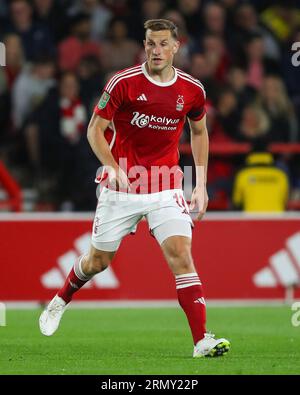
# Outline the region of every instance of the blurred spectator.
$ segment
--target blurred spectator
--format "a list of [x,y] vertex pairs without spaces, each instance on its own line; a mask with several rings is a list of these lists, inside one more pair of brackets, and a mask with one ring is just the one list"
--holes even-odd
[[110,23],[110,27],[108,33],[108,38],[103,44],[101,58],[101,63],[104,70],[118,70],[123,69],[137,62],[138,55],[142,47],[134,41],[128,37],[128,32],[126,24],[124,20],[119,18],[114,18]]
[[99,43],[91,39],[91,25],[90,16],[83,14],[78,14],[72,19],[71,26],[71,34],[64,40],[60,44],[58,49],[59,51],[59,66],[62,71],[75,71],[79,65],[80,61],[83,57],[91,55],[97,57],[99,60],[101,53],[101,48]]
[[192,46],[192,38],[188,35],[184,18],[182,16],[178,11],[174,9],[169,9],[171,10],[167,10],[163,16],[163,18],[171,20],[178,28],[178,38],[180,43],[180,47],[178,51],[174,60],[174,66],[186,70],[187,70],[190,64],[190,58],[189,54]]
[[225,42],[222,37],[215,34],[210,34],[205,35],[202,40],[204,54],[206,58],[210,68],[212,69],[215,80],[221,83],[225,81],[226,77],[227,71],[230,65],[230,58],[226,47]]
[[223,7],[226,13],[226,28],[230,29],[233,26],[234,14],[239,2],[239,0],[219,0],[220,3]]
[[59,85],[59,91],[52,89],[44,101],[32,115],[26,127],[25,132],[28,152],[32,168],[37,179],[40,192],[46,194],[52,192],[47,189],[47,177],[55,179],[53,195],[58,208],[63,209],[67,204],[70,209],[87,209],[95,204],[95,191],[93,185],[93,179],[97,166],[97,162],[91,154],[86,138],[87,114],[79,94],[79,82],[75,74],[67,72],[62,75]]
[[207,58],[204,54],[197,52],[191,55],[191,59],[190,64],[189,73],[199,80],[204,85],[207,97],[215,103],[219,94],[220,85],[214,78],[214,69],[211,67]]
[[70,73],[66,73],[61,79],[59,89],[60,87],[60,128],[61,134],[69,145],[76,145],[79,141],[83,133],[85,132],[85,128],[87,121],[86,109],[84,107],[80,98],[79,91],[80,88],[78,79],[75,74]]
[[251,143],[255,146],[266,145],[270,140],[270,121],[266,113],[262,108],[257,105],[249,104],[244,109],[242,113],[241,120],[238,128],[237,137],[238,140]]
[[88,111],[89,116],[91,115],[94,107],[94,103],[99,97],[101,90],[104,85],[102,69],[101,69],[99,61],[96,57],[92,56],[88,56],[81,59],[77,72],[80,81],[80,85],[81,97],[83,102]]
[[26,66],[15,82],[12,93],[12,112],[14,125],[16,129],[21,129],[31,112],[34,111],[44,98],[51,87],[55,86],[55,65],[52,58],[45,57],[40,57],[33,63]]
[[275,166],[273,158],[271,154],[267,152],[254,152],[247,156],[246,161],[246,167],[242,169],[237,173],[234,184],[233,195],[233,202],[234,206],[248,212],[281,212],[285,211],[287,205],[289,192],[289,183],[287,175],[280,169]]
[[[298,134],[297,138],[300,142],[300,133],[299,129],[300,123],[300,66],[296,67],[292,62],[292,57],[296,52],[292,52],[292,44],[300,41],[300,29],[298,29],[292,37],[291,40],[286,45],[283,51],[282,62],[282,72],[285,84],[287,88],[288,94],[293,103],[295,107],[295,112],[298,118]],[[298,57],[299,60],[299,54]]]
[[228,74],[227,81],[230,87],[233,91],[236,97],[237,103],[237,109],[240,114],[247,103],[248,104],[254,101],[256,94],[256,90],[252,87],[247,84],[247,75],[246,71],[242,66],[234,65],[229,68]]
[[135,3],[140,3],[140,1],[138,0],[105,0],[105,3],[110,10],[112,11],[113,15],[120,17],[123,17],[129,13],[132,9],[133,8],[137,8],[137,4]]
[[204,32],[209,33],[223,37],[225,36],[226,18],[226,14],[224,9],[222,5],[216,2],[210,2],[204,7],[203,14],[203,18]]
[[144,21],[150,19],[155,19],[159,18],[164,10],[165,6],[165,1],[163,0],[144,0],[142,3],[141,7],[141,12],[144,18]]
[[300,28],[300,12],[299,8],[296,8],[296,2],[289,0],[282,1],[276,0],[271,6],[263,11],[261,15],[261,19],[265,25],[281,42],[285,42],[290,39],[293,34],[296,30]]
[[34,0],[34,12],[35,20],[39,22],[39,24],[44,26],[48,28],[52,33],[56,44],[66,36],[68,32],[68,25],[69,21],[66,14],[66,7],[63,2],[59,2],[56,0]]
[[265,70],[264,69],[263,59],[264,55],[264,44],[261,35],[252,35],[249,39],[246,46],[247,66],[247,83],[252,87],[256,89],[260,89],[264,75]]
[[24,65],[24,55],[23,51],[22,44],[20,37],[16,34],[10,33],[12,34],[7,34],[4,38],[3,42],[5,46],[6,50],[6,66],[0,68],[0,75],[2,72],[5,76],[4,78],[6,79],[8,88],[11,89],[16,78],[21,71]]
[[259,18],[257,13],[253,5],[247,2],[245,3],[239,4],[235,11],[233,28],[232,32],[232,39],[237,50],[240,51],[244,43],[250,35],[254,34],[258,34],[261,36],[264,43],[264,54],[266,57],[278,60],[280,59],[280,46],[278,41],[271,32],[264,27],[259,23]]
[[180,13],[184,18],[186,23],[188,33],[192,36],[196,38],[198,38],[200,33],[201,33],[200,24],[201,18],[201,10],[202,0],[177,0],[177,8]]
[[104,1],[96,0],[78,0],[73,2],[71,9],[69,11],[69,15],[74,16],[78,14],[83,13],[89,15],[91,19],[91,39],[96,40],[104,39],[109,25],[110,20],[112,19],[113,15],[109,8],[106,6]]
[[0,67],[0,143],[7,141],[12,137],[11,110],[11,90],[16,78],[18,77],[24,66],[24,56],[21,41],[19,36],[15,34],[9,34],[5,36],[3,41],[6,49],[6,67]]
[[297,137],[297,124],[292,105],[287,95],[286,89],[281,79],[277,76],[270,75],[264,78],[258,101],[270,119],[270,132],[272,141],[287,142],[295,141]]
[[128,33],[129,37],[133,39],[138,43],[142,43],[145,35],[144,28],[144,22],[149,19],[157,19],[161,18],[165,9],[165,0],[144,0],[141,2],[136,2],[135,11],[131,12],[127,19],[126,18],[126,22],[128,29]]
[[[210,142],[222,144],[227,143],[234,142],[234,138],[236,131],[236,126],[238,122],[237,101],[233,91],[229,88],[223,88],[217,101],[215,109],[208,100],[207,105],[207,114]],[[212,156],[210,158],[208,170],[208,192],[211,202],[222,201],[227,204],[230,198],[232,187],[232,179],[234,172],[234,163],[233,158],[227,157]]]
[[10,100],[9,91],[5,74],[1,72],[2,68],[0,68],[0,146],[3,144],[6,139],[8,135],[9,122],[10,106]]
[[28,0],[12,0],[10,3],[10,22],[5,30],[9,33],[12,32],[20,35],[22,42],[26,60],[32,60],[39,56],[42,54],[54,55],[55,49],[52,35],[46,26],[34,21],[33,16],[33,9]]
[[258,90],[261,88],[264,76],[269,73],[276,73],[280,70],[278,64],[265,56],[265,44],[263,39],[261,35],[256,33],[249,36],[244,47],[245,53],[245,62],[241,62],[247,69],[247,81],[248,85]]
[[239,118],[238,104],[237,99],[232,89],[225,87],[220,91],[216,106],[215,121],[212,127],[212,131],[211,138],[212,142],[224,142],[233,141],[236,135]]
[[267,115],[262,108],[257,105],[249,103],[243,110],[241,114],[241,119],[239,124],[237,128],[237,133],[236,137],[238,141],[251,143],[255,146],[265,146],[269,141],[269,137],[268,133],[270,128],[270,121]]
[[[259,148],[273,142],[300,142],[300,66],[296,67],[291,60],[294,53],[291,49],[293,42],[300,42],[300,10],[296,0],[276,0],[271,3],[266,0],[142,0],[0,0],[0,40],[6,45],[6,67],[0,67],[0,156],[17,176],[22,186],[33,186],[29,176],[34,174],[41,193],[54,202],[56,208],[69,207],[91,209],[95,202],[93,178],[98,164],[86,141],[86,123],[105,83],[116,71],[144,61],[145,55],[142,43],[144,38],[144,23],[146,19],[166,18],[172,20],[178,27],[181,46],[175,57],[175,65],[201,81],[206,89],[207,123],[212,144],[228,145],[245,141]],[[211,199],[227,201],[231,195],[234,170],[240,163],[240,155],[211,155],[208,172],[208,188]],[[291,188],[298,197],[300,189],[299,155],[287,153],[277,157],[277,162],[290,176]],[[80,191],[75,191],[67,173],[80,179],[83,186]],[[189,141],[189,130],[186,124],[181,142]],[[60,79],[60,89],[56,85],[56,77],[67,71]],[[193,160],[187,155],[182,155],[182,162]]]
[[8,12],[8,5],[6,1],[7,0],[0,0],[0,18],[3,18],[7,16]]

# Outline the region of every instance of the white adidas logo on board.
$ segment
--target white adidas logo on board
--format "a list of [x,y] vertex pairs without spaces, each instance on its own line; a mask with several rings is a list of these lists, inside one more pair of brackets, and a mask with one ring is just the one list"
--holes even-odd
[[300,284],[300,232],[298,232],[286,239],[286,243],[285,247],[274,254],[269,258],[269,264],[254,274],[253,278],[254,284],[258,287],[263,287],[272,288],[280,285],[286,287],[294,286]]
[[[87,251],[90,245],[90,241],[91,237],[90,233],[85,233],[74,240],[74,248],[67,251],[62,255],[58,257],[52,268],[41,276],[40,280],[44,288],[49,289],[60,289],[64,284],[66,277],[77,259]],[[119,288],[120,284],[119,281],[111,267],[109,266],[100,276],[96,276],[84,285],[84,289],[96,288],[101,289],[114,289]]]

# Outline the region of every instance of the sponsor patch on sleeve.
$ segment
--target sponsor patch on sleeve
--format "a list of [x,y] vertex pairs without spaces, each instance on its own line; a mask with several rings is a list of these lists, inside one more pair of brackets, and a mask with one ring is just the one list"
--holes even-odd
[[110,98],[110,96],[107,92],[103,92],[103,93],[100,98],[98,105],[99,110],[100,109],[104,109],[106,106]]

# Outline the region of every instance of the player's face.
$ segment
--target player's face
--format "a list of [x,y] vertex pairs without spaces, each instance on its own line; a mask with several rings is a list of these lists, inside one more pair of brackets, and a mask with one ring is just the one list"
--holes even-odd
[[149,29],[146,32],[146,38],[144,42],[148,65],[154,71],[160,71],[171,65],[172,65],[174,56],[178,50],[179,46],[179,42],[174,39],[171,34],[170,30],[153,31]]

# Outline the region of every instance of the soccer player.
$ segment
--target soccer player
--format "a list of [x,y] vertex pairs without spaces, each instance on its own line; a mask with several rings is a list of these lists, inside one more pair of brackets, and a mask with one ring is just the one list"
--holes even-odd
[[[57,329],[66,306],[71,301],[73,294],[95,275],[106,269],[111,262],[124,236],[135,231],[137,224],[143,217],[147,219],[151,232],[160,245],[167,262],[175,278],[178,300],[187,317],[194,342],[193,357],[218,356],[227,352],[231,344],[225,338],[215,339],[213,335],[206,332],[206,307],[201,283],[194,265],[191,253],[192,222],[181,186],[182,172],[178,166],[178,144],[186,117],[189,123],[191,132],[191,144],[196,170],[196,185],[192,195],[190,209],[196,209],[200,220],[207,209],[206,175],[208,156],[208,139],[205,110],[205,92],[201,82],[173,66],[173,58],[179,48],[176,25],[167,20],[147,20],[144,25],[146,33],[144,44],[147,59],[145,63],[118,72],[107,83],[98,104],[95,108],[88,127],[88,140],[95,154],[105,167],[99,181],[108,183],[101,190],[95,215],[90,251],[77,261],[69,274],[63,287],[51,301],[40,317],[40,331],[47,336],[51,336]],[[104,135],[106,129],[110,133],[110,138]]]

